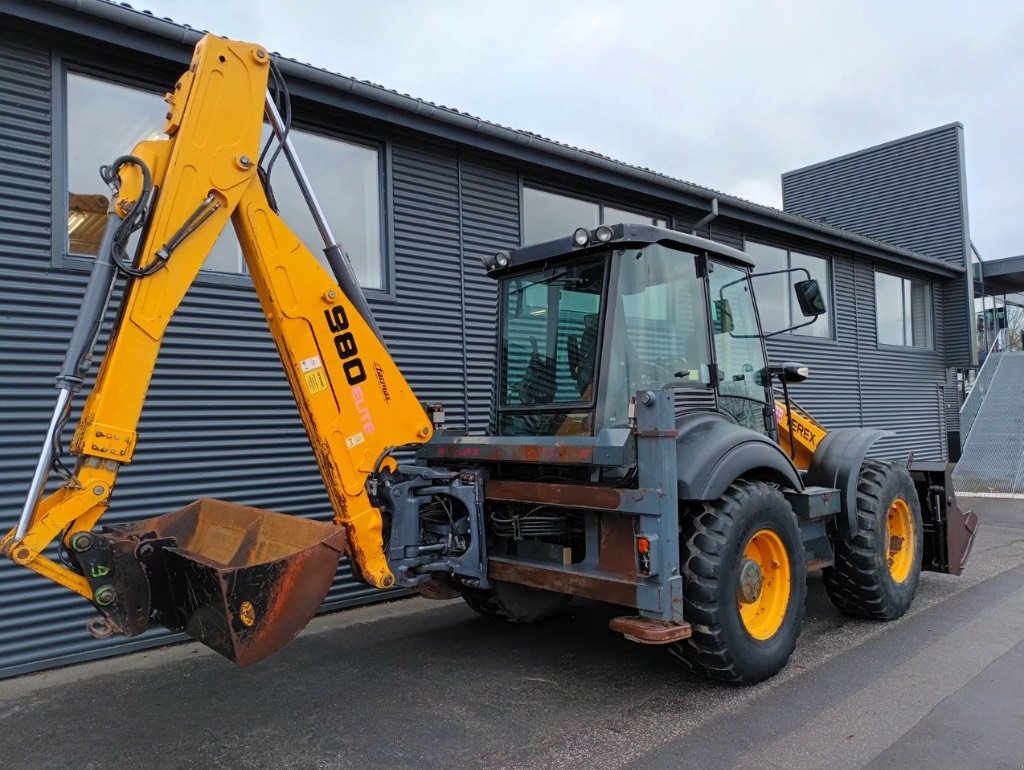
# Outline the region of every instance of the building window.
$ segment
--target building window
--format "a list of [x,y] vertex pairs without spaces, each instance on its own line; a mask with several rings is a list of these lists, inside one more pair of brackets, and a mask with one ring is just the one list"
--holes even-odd
[[602,205],[601,219],[601,223],[606,224],[647,224],[659,227],[667,227],[666,219],[654,217],[647,215],[609,206]]
[[[829,263],[826,259],[759,243],[746,241],[745,251],[755,264],[754,273],[803,268],[819,283],[825,293],[827,312],[808,325],[792,330],[792,334],[827,338],[832,336],[832,304],[829,287]],[[792,286],[796,282],[807,277],[801,272],[755,277],[753,281],[762,327],[765,333],[776,332],[794,325],[805,323],[808,319],[802,315]]]
[[[158,94],[69,71],[66,78],[67,128],[68,235],[67,250],[75,255],[95,255],[104,224],[108,190],[100,178],[97,168],[130,151],[139,140],[159,137],[167,106]],[[347,249],[360,282],[366,288],[384,288],[382,256],[382,175],[380,149],[294,129],[289,134],[304,162],[306,172],[333,229]],[[321,238],[283,156],[276,163],[271,182],[282,217],[326,268]],[[226,227],[204,263],[204,271],[237,274],[246,272],[233,229]],[[264,127],[264,141],[270,131]]]
[[[303,166],[334,233],[346,248],[361,286],[379,290],[385,286],[382,261],[381,174],[379,151],[375,148],[326,137],[293,128],[289,136],[303,162]],[[285,158],[281,155],[275,164],[271,179],[272,189],[282,218],[330,274],[330,269],[323,252],[323,241]],[[232,272],[244,272],[244,263],[233,229],[227,226],[215,244],[205,265],[205,269]],[[263,142],[269,134],[269,127],[264,127]]]
[[613,224],[623,223],[644,224],[666,227],[668,222],[663,218],[606,205],[598,201],[577,198],[535,188],[523,186],[523,243],[535,243],[569,235],[578,227],[593,228],[602,223]]
[[927,283],[875,271],[875,296],[878,343],[886,345],[926,348],[933,348],[933,330],[931,286]]
[[159,130],[163,125],[166,106],[157,94],[69,72],[66,81],[66,129],[67,142],[66,155],[68,202],[68,232],[67,251],[79,255],[95,256],[105,226],[109,189],[101,179],[98,170],[119,156],[128,153],[139,141],[164,136]]

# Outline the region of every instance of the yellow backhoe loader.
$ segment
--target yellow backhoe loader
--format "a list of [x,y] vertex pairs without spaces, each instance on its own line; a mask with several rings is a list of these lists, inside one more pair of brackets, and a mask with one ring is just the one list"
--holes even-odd
[[[97,636],[140,633],[154,623],[185,632],[243,666],[260,659],[292,639],[316,612],[344,555],[358,578],[377,588],[406,587],[432,597],[463,597],[474,610],[497,621],[529,622],[551,617],[574,595],[599,599],[628,608],[610,626],[637,642],[666,645],[691,669],[711,676],[750,684],[783,668],[800,632],[808,569],[823,568],[830,598],[844,611],[880,618],[899,617],[913,598],[921,569],[960,573],[976,527],[975,516],[959,511],[943,464],[905,465],[865,459],[881,431],[848,428],[827,432],[789,400],[788,385],[807,376],[798,364],[769,365],[750,280],[752,264],[742,252],[692,235],[641,225],[602,226],[489,257],[484,268],[498,282],[499,314],[495,424],[487,437],[441,431],[437,411],[424,409],[390,355],[344,251],[330,230],[292,145],[281,77],[270,54],[258,45],[206,36],[168,97],[165,138],[144,141],[100,171],[112,189],[101,243],[58,381],[58,398],[23,509],[0,548],[12,561],[79,594],[99,611],[88,627]],[[237,236],[335,512],[332,525],[205,498],[159,518],[99,528],[123,465],[132,461],[141,411],[167,324],[229,219]],[[264,118],[291,168],[323,238],[330,275],[278,215],[259,145]],[[126,283],[111,336],[70,445],[71,469],[61,461],[61,434],[91,364],[98,330],[119,279]],[[807,276],[792,285],[809,324],[825,310],[819,286]],[[62,477],[58,490],[43,496],[50,474]],[[56,541],[61,560],[43,554]]]

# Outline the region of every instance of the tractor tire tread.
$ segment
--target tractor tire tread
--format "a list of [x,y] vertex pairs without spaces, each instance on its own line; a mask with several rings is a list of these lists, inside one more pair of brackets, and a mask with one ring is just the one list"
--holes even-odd
[[[893,620],[904,614],[909,607],[913,592],[907,600],[905,595],[895,596],[888,579],[878,564],[878,550],[884,546],[880,541],[885,535],[884,517],[888,512],[880,510],[888,487],[900,482],[913,493],[913,484],[908,476],[898,482],[893,478],[906,473],[902,466],[869,458],[863,463],[857,487],[857,532],[847,541],[836,537],[834,565],[823,570],[823,582],[831,602],[843,613],[879,620]],[[916,511],[916,494],[908,501]],[[916,591],[917,576],[915,572],[911,578]],[[921,527],[919,511],[915,525]]]
[[[703,513],[682,514],[681,521],[682,570],[684,579],[684,599],[685,615],[692,628],[691,639],[669,645],[670,652],[692,673],[726,682],[752,684],[766,678],[765,672],[747,670],[732,648],[721,623],[723,609],[718,598],[719,582],[725,577],[722,573],[722,553],[740,516],[735,513],[750,509],[765,495],[776,495],[789,508],[780,492],[764,482],[739,479],[732,483],[718,500],[703,503]],[[796,628],[790,630],[792,637],[787,643],[784,657],[788,659],[799,635],[804,611],[804,596],[798,590],[790,599],[799,606],[795,615],[788,622]],[[793,565],[794,570],[803,571],[803,553],[798,529],[794,529],[801,562]],[[802,579],[798,584],[806,590]]]

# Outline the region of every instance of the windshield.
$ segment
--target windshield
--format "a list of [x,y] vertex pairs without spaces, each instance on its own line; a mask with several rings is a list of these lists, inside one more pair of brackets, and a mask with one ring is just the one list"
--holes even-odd
[[[577,264],[557,266],[504,281],[500,308],[503,315],[501,349],[502,365],[499,386],[500,406],[520,412],[529,411],[530,415],[502,415],[500,429],[503,435],[552,435],[564,427],[571,406],[592,403],[594,376],[598,350],[598,339],[604,259],[603,255]],[[572,432],[590,433],[592,418],[577,426]],[[537,414],[542,408],[559,407],[556,413]]]
[[655,244],[640,249],[627,249],[618,261],[616,287],[618,296],[610,335],[608,381],[606,392],[605,424],[609,427],[627,425],[629,397],[638,390],[707,386],[709,356],[703,282],[698,276],[695,255]]

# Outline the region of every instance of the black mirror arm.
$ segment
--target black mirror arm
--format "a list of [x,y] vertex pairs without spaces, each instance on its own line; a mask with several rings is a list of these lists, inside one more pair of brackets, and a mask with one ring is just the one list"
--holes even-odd
[[[808,326],[816,322],[820,316],[825,314],[824,313],[815,315],[803,323],[787,327],[777,331],[759,335],[766,339],[777,336],[781,334],[788,333],[794,330]],[[753,337],[757,335],[745,335]]]
[[807,280],[811,280],[812,277],[807,269],[802,267],[795,267],[771,271],[761,272],[754,272],[749,275],[751,279],[755,278],[788,273],[801,272],[807,276]]

